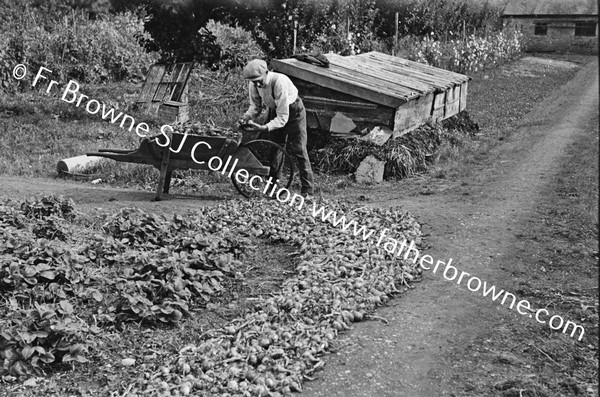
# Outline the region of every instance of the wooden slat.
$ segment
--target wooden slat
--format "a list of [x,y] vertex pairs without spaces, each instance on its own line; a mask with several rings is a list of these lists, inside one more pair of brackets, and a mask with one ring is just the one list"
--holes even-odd
[[435,93],[430,93],[411,101],[397,109],[395,117],[393,130],[394,132],[394,137],[400,136],[405,133],[414,129],[427,122],[431,119],[431,110],[433,106],[434,98]]
[[431,115],[433,120],[437,120],[436,121],[444,119],[445,107],[446,97],[446,93],[445,91],[437,94],[435,94],[433,104],[432,113]]
[[171,100],[180,101],[186,101],[187,103],[186,92],[187,85],[193,66],[193,62],[183,63],[182,66],[181,71],[176,81],[180,84],[173,93]]
[[408,89],[390,85],[377,79],[370,75],[364,74],[352,69],[342,67],[331,63],[328,69],[330,73],[347,81],[360,83],[380,93],[389,95],[396,98],[403,98],[407,100],[413,97],[418,96],[415,92]]
[[444,87],[448,87],[459,82],[468,80],[468,76],[460,75],[449,72],[443,69],[436,68],[426,65],[396,57],[391,57],[388,59],[377,57],[362,57],[363,59],[367,59],[371,62],[396,73],[410,75],[430,82],[434,84],[438,84]]
[[165,65],[153,65],[150,69],[148,73],[139,96],[137,102],[150,102],[154,96],[157,88],[165,72]]
[[447,91],[444,118],[448,118],[455,115],[459,112],[460,98],[460,85],[458,85]]
[[398,86],[419,94],[423,94],[432,91],[434,88],[430,85],[424,84],[413,78],[404,78],[400,79],[399,75],[384,69],[374,68],[362,59],[358,60],[351,60],[347,57],[339,56],[332,56],[331,54],[327,56],[331,64],[332,63],[349,69],[353,69],[372,76],[382,81],[385,81],[396,86]]
[[294,60],[272,60],[271,64],[276,71],[325,87],[387,106],[396,108],[409,100],[403,97],[397,97],[386,92],[376,89],[372,85],[358,81],[347,81],[348,76],[338,73],[333,72],[328,68],[323,68]]
[[343,101],[335,99],[321,97],[309,96],[304,96],[302,99],[305,104],[310,103],[318,103],[326,105],[336,106],[344,106],[349,108],[367,110],[377,110],[378,108],[377,104],[366,102],[359,102]]
[[439,90],[443,90],[449,88],[454,85],[457,81],[443,78],[441,76],[417,69],[405,66],[394,64],[388,61],[363,57],[363,60],[380,68],[404,77],[417,79],[424,83],[429,84]]
[[336,112],[343,113],[355,121],[359,119],[368,119],[387,124],[391,123],[395,115],[394,109],[386,107],[372,108],[358,107],[354,104],[348,105],[339,103],[315,100],[310,100],[306,99],[304,103],[307,110],[313,110],[319,112],[331,112],[333,116]]
[[[357,64],[362,64],[381,73],[385,73],[396,77],[396,80],[400,80],[404,85],[409,86],[414,85],[415,90],[421,86],[427,87],[426,91],[422,89],[423,93],[432,91],[437,88],[434,83],[433,87],[428,78],[422,78],[427,76],[423,76],[413,70],[400,69],[396,67],[393,67],[388,63],[363,57],[347,57],[352,58],[350,62]],[[401,77],[401,79],[397,78]]]
[[355,57],[367,57],[373,59],[377,59],[401,65],[408,66],[427,73],[444,77],[455,83],[471,80],[469,76],[428,65],[398,57],[378,52],[370,52],[358,55]]
[[155,95],[153,101],[161,102],[171,101],[172,96],[174,91],[179,83],[171,82],[166,82],[162,81],[159,85]]
[[367,99],[356,97],[343,92],[338,91],[325,87],[319,85],[309,81],[306,81],[290,76],[290,78],[299,91],[300,97],[311,96],[350,102],[365,103],[371,103],[376,106],[385,106],[367,100]]
[[367,67],[357,67],[357,65],[338,59],[338,57],[332,57],[329,68],[330,69],[342,75],[351,76],[352,80],[349,81],[361,81],[372,86],[395,95],[409,99],[418,96],[419,93],[411,88],[387,80],[379,76]]
[[468,82],[463,82],[460,87],[461,87],[460,92],[460,111],[462,111],[466,109],[467,100],[467,96]]
[[373,60],[366,58],[353,57],[352,62],[364,64],[371,68],[376,69],[381,72],[396,76],[397,80],[403,81],[405,85],[410,85],[414,84],[416,89],[417,86],[423,86],[428,87],[426,91],[422,89],[423,93],[439,90],[440,86],[444,86],[439,80],[430,78],[432,77],[419,73],[413,70],[401,69],[392,66],[388,63],[381,61]]

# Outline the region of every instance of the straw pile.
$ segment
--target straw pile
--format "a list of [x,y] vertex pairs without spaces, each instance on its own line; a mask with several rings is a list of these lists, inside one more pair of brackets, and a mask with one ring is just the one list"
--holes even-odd
[[440,145],[445,142],[453,144],[466,136],[471,137],[479,130],[477,123],[473,122],[466,111],[437,124],[426,124],[403,136],[389,141],[382,146],[377,146],[371,143],[354,139],[334,139],[324,148],[316,152],[315,167],[318,171],[331,174],[354,173],[364,158],[371,155],[385,162],[384,179],[401,179],[426,170],[433,161]]

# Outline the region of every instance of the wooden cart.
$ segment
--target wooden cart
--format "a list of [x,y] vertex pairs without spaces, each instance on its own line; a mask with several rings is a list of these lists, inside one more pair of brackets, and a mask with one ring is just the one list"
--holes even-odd
[[[165,135],[144,138],[137,149],[101,149],[97,152],[86,154],[90,156],[98,156],[112,159],[116,161],[151,165],[160,170],[159,180],[157,186],[155,200],[160,200],[163,193],[168,194],[173,171],[179,169],[213,170],[231,178],[234,186],[244,196],[250,198],[262,196],[269,193],[267,188],[269,176],[273,177],[272,182],[278,176],[277,186],[289,188],[295,175],[291,158],[281,146],[271,141],[263,139],[256,139],[243,143],[238,139],[221,136],[212,136],[185,134],[175,132],[170,134],[168,143]],[[260,176],[253,180],[252,184],[248,183],[255,176]],[[245,174],[242,169],[248,173],[248,177],[244,178]]]

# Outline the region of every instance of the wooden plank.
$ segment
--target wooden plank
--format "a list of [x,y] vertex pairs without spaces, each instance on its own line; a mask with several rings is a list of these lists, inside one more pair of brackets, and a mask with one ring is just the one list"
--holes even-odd
[[437,90],[442,90],[451,85],[451,83],[441,80],[435,76],[423,74],[418,71],[407,68],[398,68],[383,61],[371,60],[367,58],[360,58],[355,61],[364,63],[387,73],[390,73],[396,76],[396,78],[406,82],[406,84],[422,84],[430,88],[426,92],[431,92]]
[[171,77],[170,82],[178,82],[181,77],[181,74],[183,70],[184,66],[184,64],[182,63],[175,63],[174,66],[173,72]]
[[452,76],[446,73],[444,69],[437,68],[417,62],[411,61],[398,57],[389,56],[389,57],[382,56],[378,53],[367,53],[356,56],[356,58],[360,58],[360,57],[387,64],[396,68],[403,69],[428,75],[443,80],[455,80],[456,76]]
[[366,57],[390,62],[390,63],[398,65],[407,66],[429,74],[440,76],[454,82],[459,82],[467,81],[471,79],[469,76],[428,65],[398,57],[392,56],[387,54],[376,52],[370,52],[358,55],[355,57]]
[[294,77],[290,77],[290,78],[299,91],[300,98],[313,97],[330,99],[332,100],[346,102],[351,102],[361,104],[369,103],[377,107],[382,107],[383,105],[354,96],[348,94],[315,84],[311,82],[298,79]]
[[434,95],[433,105],[432,110],[432,120],[438,121],[444,119],[445,108],[446,96],[446,91],[439,93]]
[[444,118],[445,119],[455,115],[459,112],[460,98],[460,85],[456,85],[456,86],[452,88],[447,91],[446,100],[446,104]]
[[180,83],[175,91],[174,91],[171,99],[177,101],[187,102],[188,82],[194,64],[192,61],[187,63],[183,63],[182,66],[181,71],[176,81],[178,83]]
[[363,58],[368,62],[375,65],[385,70],[388,70],[398,75],[404,76],[408,78],[418,79],[422,82],[432,85],[438,89],[445,89],[451,87],[457,81],[444,78],[440,76],[409,67],[405,67],[394,65],[389,61],[375,59]]
[[404,98],[408,100],[412,97],[418,96],[418,94],[410,90],[395,86],[392,86],[381,81],[368,74],[364,74],[352,69],[339,66],[330,63],[330,67],[326,69],[332,74],[341,78],[345,81],[364,84],[365,86],[370,87],[380,93],[390,95],[397,98]]
[[396,110],[393,129],[394,133],[393,137],[401,136],[407,132],[414,129],[423,124],[431,120],[431,111],[433,104],[434,92],[420,97],[403,105]]
[[[307,128],[318,130],[325,132],[329,132],[331,125],[331,120],[340,112],[329,111],[331,110],[315,109],[307,109]],[[372,128],[376,125],[386,126],[391,129],[394,125],[393,118],[381,119],[370,117],[360,117],[353,113],[344,113],[348,117],[356,124],[356,130],[362,130],[366,128]]]
[[166,82],[162,81],[159,85],[153,100],[159,102],[163,103],[172,100],[173,93],[177,87],[179,83],[173,82]]
[[360,103],[331,100],[327,98],[310,97],[306,97],[302,99],[307,110],[311,110],[331,112],[332,114],[339,112],[353,115],[350,116],[353,120],[358,119],[371,120],[388,125],[393,124],[393,120],[396,110],[389,107],[385,107],[370,103]]
[[430,73],[429,72],[399,64],[395,64],[391,61],[379,59],[374,59],[363,57],[362,58],[356,57],[354,58],[360,59],[382,69],[387,70],[395,74],[400,75],[419,80],[424,83],[433,85],[439,88],[445,88],[456,82],[442,76]]
[[150,102],[154,96],[157,88],[165,72],[165,65],[152,65],[147,75],[137,100],[138,103]]
[[328,68],[323,68],[305,63],[301,67],[296,63],[303,63],[299,61],[292,63],[290,61],[278,60],[272,60],[271,63],[275,71],[309,82],[317,84],[336,91],[342,92],[377,103],[387,106],[396,108],[409,100],[403,97],[398,97],[387,92],[375,88],[370,84],[359,81],[347,81],[347,77],[342,74],[333,72]]
[[394,85],[418,94],[423,94],[431,91],[435,88],[411,78],[406,78],[400,79],[398,75],[382,68],[377,68],[370,64],[364,62],[364,60],[351,60],[346,57],[329,54],[328,58],[333,64],[362,72],[362,73],[369,74],[381,81],[385,81]]
[[398,81],[398,76],[380,69],[374,68],[372,64],[362,62],[350,59],[352,57],[346,57],[334,54],[328,54],[330,66],[333,65],[374,78],[377,84],[381,84],[384,86],[402,93],[408,97],[415,96],[421,93],[432,91],[428,86],[416,82],[414,87],[409,86]]
[[346,57],[351,58],[351,62],[361,63],[379,71],[385,73],[398,77],[401,76],[406,85],[411,84],[415,84],[415,89],[420,85],[427,87],[427,92],[429,92],[438,85],[443,83],[442,81],[429,75],[424,74],[417,70],[404,67],[399,67],[390,64],[390,62],[386,61],[355,56],[356,57]]
[[[395,73],[412,76],[435,85],[443,89],[449,88],[455,84],[464,81],[468,81],[469,77],[468,76],[458,75],[463,77],[458,78],[454,75],[447,75],[432,73],[431,70],[425,70],[404,65],[406,61],[398,57],[401,63],[391,60],[374,60],[374,62],[378,62],[384,68],[394,71]],[[412,64],[418,64],[417,62]],[[437,70],[443,70],[442,68]]]
[[352,109],[373,111],[378,109],[378,105],[368,102],[356,102],[344,101],[323,97],[308,96],[304,96],[302,101],[306,104],[316,103],[319,104],[333,106],[340,106]]
[[462,111],[466,109],[467,101],[468,82],[463,82],[460,86],[460,106],[459,110]]

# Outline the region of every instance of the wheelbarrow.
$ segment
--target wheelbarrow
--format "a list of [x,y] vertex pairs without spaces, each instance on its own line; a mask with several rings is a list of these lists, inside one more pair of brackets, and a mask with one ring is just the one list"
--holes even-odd
[[254,198],[273,194],[275,186],[289,188],[294,178],[294,168],[290,155],[279,145],[266,139],[256,139],[243,143],[241,137],[237,139],[224,136],[213,136],[197,135],[186,133],[172,132],[142,139],[138,148],[133,150],[125,149],[101,149],[97,152],[86,153],[90,156],[99,156],[123,162],[152,165],[160,171],[155,200],[162,200],[162,194],[168,194],[173,171],[179,169],[188,169],[211,170],[230,177],[234,186],[239,193],[248,198]]

